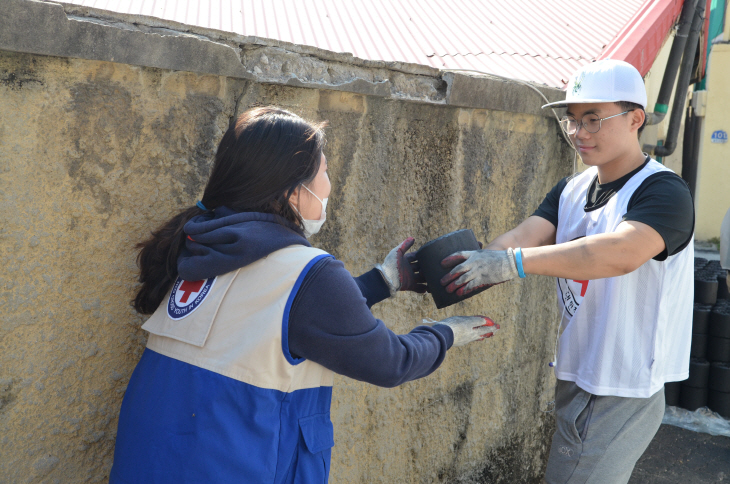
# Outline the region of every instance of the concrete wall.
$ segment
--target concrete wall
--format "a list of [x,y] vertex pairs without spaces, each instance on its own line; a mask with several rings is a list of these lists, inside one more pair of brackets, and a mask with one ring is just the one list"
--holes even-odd
[[[456,76],[415,66],[379,65],[318,52],[235,39],[222,42],[220,33],[163,34],[148,27],[68,11],[56,4],[7,0],[11,14],[0,20],[0,258],[4,269],[0,288],[0,482],[105,482],[112,461],[118,411],[128,379],[144,347],[143,319],[128,306],[136,287],[135,244],[177,210],[193,205],[201,193],[217,143],[233,117],[254,104],[276,104],[315,120],[329,119],[327,154],[333,186],[326,225],[313,242],[341,259],[354,274],[367,270],[408,234],[420,243],[457,228],[472,228],[480,240],[490,240],[528,216],[551,187],[570,171],[571,157],[554,120],[538,110],[543,101],[531,88],[497,79]],[[488,314],[504,328],[494,339],[451,350],[443,366],[428,378],[386,390],[339,377],[335,381],[332,415],[335,433],[331,482],[540,482],[554,419],[544,411],[552,397],[554,378],[549,370],[555,334],[554,281],[532,276],[496,287],[452,308],[437,310],[428,296],[403,294],[374,307],[374,313],[396,332],[407,332],[425,317],[437,319],[456,314]],[[113,63],[121,45],[143,45],[148,55]],[[238,65],[212,62],[232,52]],[[167,48],[181,58],[179,70],[170,64]],[[282,58],[298,76],[275,77],[284,72]],[[92,35],[115,40],[88,44]],[[53,43],[39,32],[52,32],[60,41]],[[86,39],[88,49],[67,39]],[[551,100],[562,94],[543,89]]]

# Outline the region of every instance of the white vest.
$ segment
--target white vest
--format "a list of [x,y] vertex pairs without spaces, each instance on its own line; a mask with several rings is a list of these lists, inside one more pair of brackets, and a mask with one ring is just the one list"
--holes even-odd
[[[306,267],[327,253],[318,249],[302,246],[291,246],[272,253],[268,256],[238,270],[197,283],[193,289],[178,287],[180,279],[157,310],[141,328],[151,333],[146,347],[155,352],[263,389],[277,390],[288,393],[302,389],[333,385],[333,375],[331,371],[312,361],[292,359],[288,349],[288,340],[281,335],[287,335],[288,311],[304,276]],[[172,291],[177,292],[176,300],[170,298]]]
[[[693,253],[693,237],[688,246],[678,253],[661,262],[651,259],[633,272],[622,276],[586,281],[557,279],[559,311],[563,314],[555,374],[558,379],[575,382],[579,387],[592,394],[647,398],[662,388],[664,382],[685,380],[688,376],[693,306]],[[630,179],[603,207],[587,212],[583,211],[588,190],[597,173],[597,167],[591,167],[568,182],[560,197],[556,243],[563,243],[585,236],[614,232],[622,220],[632,195],[647,177],[661,171],[672,171],[651,159],[644,168]]]

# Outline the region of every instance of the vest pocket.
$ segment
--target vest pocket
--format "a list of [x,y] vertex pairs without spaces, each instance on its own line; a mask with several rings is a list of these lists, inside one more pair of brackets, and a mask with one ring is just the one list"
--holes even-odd
[[333,425],[328,414],[317,414],[299,419],[300,439],[297,451],[297,458],[294,483],[326,483],[329,475],[331,453],[331,449],[334,445]]

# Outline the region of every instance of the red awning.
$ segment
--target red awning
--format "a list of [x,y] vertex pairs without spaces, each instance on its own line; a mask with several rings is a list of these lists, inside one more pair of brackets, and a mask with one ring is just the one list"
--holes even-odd
[[609,58],[625,61],[635,66],[643,77],[647,74],[679,16],[683,6],[683,0],[649,0],[643,5],[603,51],[596,60]]

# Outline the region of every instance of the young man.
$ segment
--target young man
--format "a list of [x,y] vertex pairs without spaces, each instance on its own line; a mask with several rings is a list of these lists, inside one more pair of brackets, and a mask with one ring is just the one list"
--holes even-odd
[[588,169],[560,181],[546,197],[535,213],[514,229],[498,237],[483,250],[455,253],[442,263],[453,270],[442,281],[449,291],[465,293],[532,273],[557,277],[557,293],[562,315],[555,366],[557,431],[554,435],[545,478],[548,483],[627,483],[635,464],[659,428],[665,409],[663,383],[688,378],[693,294],[693,245],[694,209],[689,189],[681,178],[642,152],[638,138],[645,121],[646,91],[638,70],[623,61],[605,60],[586,65],[575,73],[568,84],[566,101],[544,105],[568,107],[561,123]]

